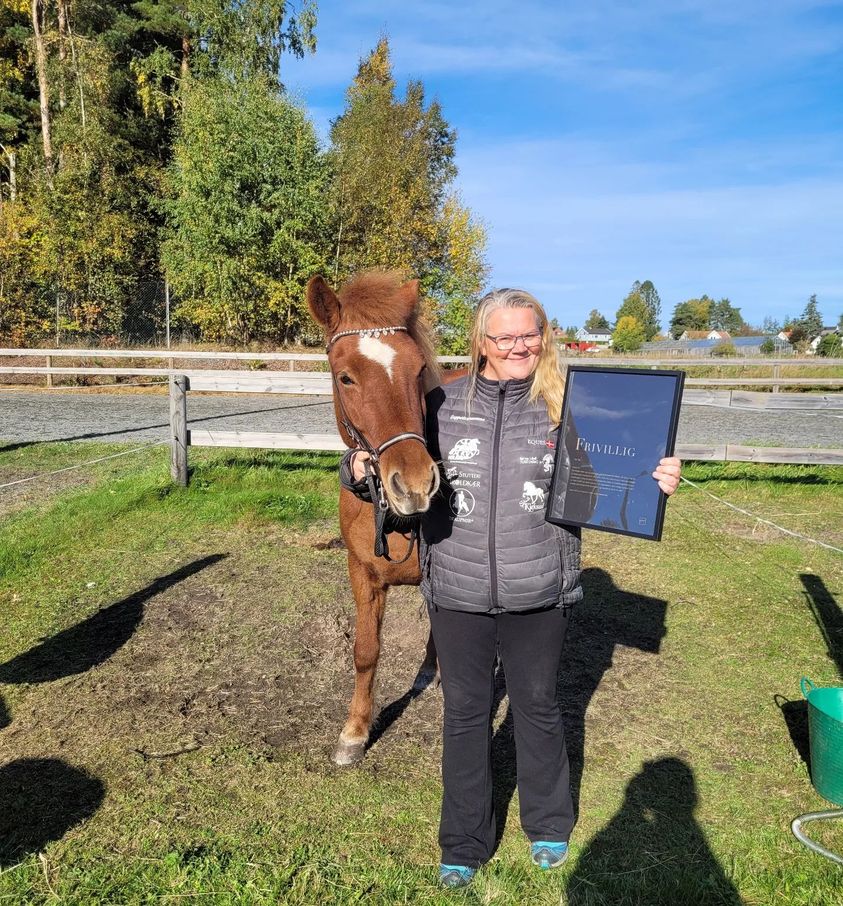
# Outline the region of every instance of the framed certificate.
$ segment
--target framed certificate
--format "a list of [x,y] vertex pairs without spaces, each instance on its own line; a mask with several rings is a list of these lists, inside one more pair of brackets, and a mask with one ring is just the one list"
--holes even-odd
[[630,535],[656,541],[661,538],[666,498],[652,474],[661,458],[673,455],[684,380],[684,371],[569,366],[561,420],[557,436],[554,473],[546,511],[547,521]]

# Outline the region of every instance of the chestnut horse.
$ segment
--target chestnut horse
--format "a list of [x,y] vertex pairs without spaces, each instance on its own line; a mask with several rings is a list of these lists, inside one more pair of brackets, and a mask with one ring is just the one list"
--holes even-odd
[[[367,272],[352,280],[336,294],[320,275],[309,280],[306,299],[315,320],[323,326],[334,388],[334,404],[340,435],[347,446],[368,449],[373,453],[380,505],[393,530],[385,537],[386,557],[375,552],[379,541],[384,547],[384,536],[376,528],[377,500],[373,506],[341,488],[339,513],[341,532],[348,551],[348,567],[357,614],[354,647],[355,685],[348,716],[332,758],[337,765],[353,765],[364,756],[373,716],[373,689],[380,648],[381,628],[388,588],[393,585],[418,585],[421,579],[418,548],[414,542],[420,514],[426,511],[439,487],[439,471],[424,444],[425,393],[439,384],[440,372],[431,338],[419,315],[418,281],[403,284],[395,274]],[[426,685],[435,674],[435,651],[429,638],[425,659],[416,681],[417,687]]]

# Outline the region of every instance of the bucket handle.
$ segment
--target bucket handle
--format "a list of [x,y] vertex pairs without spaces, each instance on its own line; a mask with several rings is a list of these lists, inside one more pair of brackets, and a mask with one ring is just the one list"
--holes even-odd
[[812,681],[806,677],[803,676],[800,682],[800,686],[803,696],[808,699],[810,692],[816,688]]

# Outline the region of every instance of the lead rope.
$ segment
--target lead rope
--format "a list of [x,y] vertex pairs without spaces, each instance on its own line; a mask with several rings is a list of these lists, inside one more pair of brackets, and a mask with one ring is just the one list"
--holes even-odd
[[370,460],[364,462],[365,477],[374,509],[375,529],[375,541],[374,550],[375,556],[384,558],[391,563],[402,564],[408,560],[418,539],[418,530],[416,526],[411,529],[409,543],[407,551],[403,558],[395,561],[389,554],[386,537],[385,524],[389,508],[386,500],[382,482],[377,477],[370,466]]

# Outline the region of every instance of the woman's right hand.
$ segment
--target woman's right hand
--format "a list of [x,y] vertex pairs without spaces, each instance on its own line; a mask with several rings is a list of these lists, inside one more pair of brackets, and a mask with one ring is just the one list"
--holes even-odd
[[364,463],[370,459],[370,454],[363,450],[354,452],[350,463],[352,475],[355,481],[361,481],[365,476],[365,470]]

